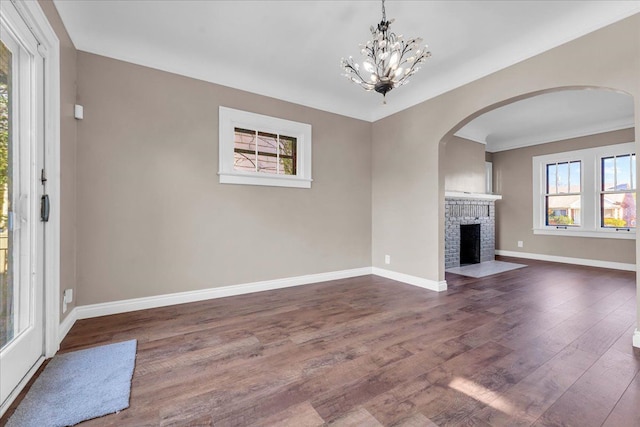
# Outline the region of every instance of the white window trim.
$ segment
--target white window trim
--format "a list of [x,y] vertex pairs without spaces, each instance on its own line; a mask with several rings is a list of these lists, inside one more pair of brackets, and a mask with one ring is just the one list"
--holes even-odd
[[[223,184],[239,184],[303,188],[311,188],[311,125],[219,106],[219,182]],[[241,172],[234,170],[234,131],[235,127],[291,136],[297,138],[297,174],[293,176],[246,172]]]
[[[600,194],[601,158],[605,157],[632,153],[636,153],[636,145],[634,142],[619,144],[552,154],[533,157],[533,234],[544,235],[623,239],[636,239],[636,232],[634,228],[626,230],[611,228],[604,228],[600,226]],[[555,226],[546,226],[544,212],[545,196],[544,192],[546,175],[545,170],[547,164],[566,161],[581,161],[581,168],[582,224],[578,226],[572,226],[565,229],[559,229]]]

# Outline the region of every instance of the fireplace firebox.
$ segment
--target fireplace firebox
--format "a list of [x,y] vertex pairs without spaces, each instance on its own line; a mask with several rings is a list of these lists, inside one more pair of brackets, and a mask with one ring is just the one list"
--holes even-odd
[[481,224],[460,224],[460,265],[476,264],[481,262]]

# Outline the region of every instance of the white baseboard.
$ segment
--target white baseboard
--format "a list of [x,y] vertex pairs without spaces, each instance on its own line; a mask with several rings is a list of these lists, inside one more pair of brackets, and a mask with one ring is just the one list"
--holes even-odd
[[75,323],[77,319],[77,311],[75,306],[60,324],[58,328],[58,344],[61,343]]
[[264,281],[228,286],[191,291],[147,297],[124,300],[80,306],[75,308],[77,319],[83,319],[134,311],[180,304],[257,292],[284,288],[353,277],[371,274],[371,267],[300,276],[289,278]]
[[58,331],[59,343],[63,340],[77,320],[147,309],[200,301],[263,291],[271,290],[360,276],[372,274],[438,292],[447,290],[447,281],[435,281],[392,271],[373,267],[363,267],[354,269],[257,282],[214,288],[117,301],[79,306],[75,306],[60,325]]
[[636,329],[633,336],[633,346],[637,348],[640,348],[640,330]]
[[636,271],[636,265],[624,263],[587,259],[559,256],[521,252],[504,250],[496,250],[494,254],[505,256],[521,258],[555,262],[560,263],[580,265],[628,271]]
[[439,292],[448,290],[446,281],[435,281],[389,270],[383,269],[376,267],[372,267],[372,274],[416,286],[430,290]]

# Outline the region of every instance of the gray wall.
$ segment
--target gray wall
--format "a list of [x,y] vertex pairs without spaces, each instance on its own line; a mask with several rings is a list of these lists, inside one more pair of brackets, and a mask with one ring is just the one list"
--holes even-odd
[[[635,264],[635,241],[631,240],[537,235],[533,235],[532,164],[532,157],[536,156],[634,141],[635,134],[633,128],[624,130],[577,138],[540,145],[493,153],[494,192],[503,195],[503,199],[496,202],[497,229],[496,242],[497,249],[521,252],[618,262]],[[523,240],[524,248],[517,248],[517,240]]]
[[[76,164],[76,150],[77,146],[76,131],[76,121],[74,117],[74,106],[76,102],[76,81],[77,73],[76,60],[77,52],[61,20],[55,7],[51,1],[40,0],[39,3],[56,34],[60,42],[60,99],[61,103],[60,118],[60,173],[61,209],[60,216],[61,220],[60,239],[60,289],[61,293],[66,289],[73,289],[76,294]],[[76,304],[75,297],[74,302],[68,306],[68,312],[62,315],[62,306],[60,310],[62,320]],[[59,296],[60,304],[62,303],[62,295]]]
[[[289,103],[83,52],[78,52],[78,100],[84,107],[84,119],[78,123],[77,209],[78,213],[78,304],[89,304],[371,266],[371,124]],[[219,105],[312,124],[313,180],[312,189],[299,189],[218,184],[218,109]]]
[[450,191],[480,193],[486,193],[485,172],[485,145],[466,139],[457,137],[453,137],[445,146],[444,162],[445,178],[445,190]]

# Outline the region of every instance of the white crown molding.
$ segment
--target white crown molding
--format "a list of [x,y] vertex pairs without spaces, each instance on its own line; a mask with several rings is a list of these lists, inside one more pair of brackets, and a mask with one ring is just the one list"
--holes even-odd
[[478,143],[486,145],[487,144],[486,139],[486,135],[482,135],[473,131],[472,129],[466,129],[466,127],[463,127],[453,135],[457,137]]
[[[424,83],[411,85],[412,91],[403,97],[400,101],[391,102],[383,107],[377,107],[369,121],[374,122],[414,106],[472,82],[519,63],[607,26],[636,14],[640,12],[640,1],[634,1],[635,5],[624,11],[611,16],[594,18],[589,25],[583,27],[566,29],[564,34],[557,34],[555,38],[549,34],[545,37],[540,37],[533,43],[519,44],[508,52],[502,51],[499,58],[486,56],[472,64],[468,64],[462,72],[452,73],[442,78],[436,84]],[[428,73],[428,66],[425,66],[423,72]]]
[[[368,94],[371,101],[360,93],[344,90],[344,96],[336,97],[321,88],[308,87],[290,82],[285,78],[266,81],[260,76],[251,75],[249,71],[236,69],[195,58],[191,59],[159,49],[148,49],[134,43],[120,44],[101,39],[82,38],[73,26],[69,26],[70,35],[76,47],[80,50],[209,82],[242,90],[357,119],[373,122],[394,114],[537,55],[640,12],[640,2],[612,2],[610,13],[604,13],[598,8],[585,9],[583,13],[569,25],[541,28],[514,46],[498,50],[446,73],[440,73],[429,76],[430,67],[427,63],[421,73],[416,75],[408,87],[391,92],[388,105],[381,106],[378,97]],[[67,11],[63,6],[64,2],[55,2],[60,8],[62,19],[68,18]],[[343,80],[337,71],[336,79]]]
[[526,137],[513,140],[498,142],[486,142],[486,151],[493,153],[532,146],[588,136],[620,130],[632,128],[635,126],[634,118],[632,118],[613,121],[588,127],[582,127],[579,129],[570,129],[549,133],[542,136]]
[[613,269],[627,271],[636,271],[636,265],[632,264],[615,262],[597,260],[578,258],[541,254],[504,250],[496,250],[494,254],[504,256],[529,259],[553,262],[586,266]]

